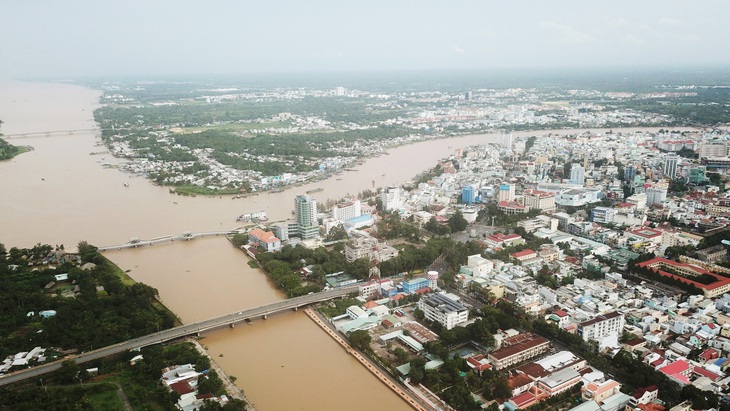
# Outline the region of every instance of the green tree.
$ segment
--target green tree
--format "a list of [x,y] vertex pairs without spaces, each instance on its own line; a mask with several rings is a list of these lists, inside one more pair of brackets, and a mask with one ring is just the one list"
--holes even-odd
[[452,233],[453,231],[454,233],[464,231],[467,227],[468,223],[461,212],[461,211],[457,210],[455,214],[447,220]]
[[367,331],[363,330],[352,331],[348,337],[351,344],[355,347],[363,351],[369,349],[369,345],[372,339],[370,335]]

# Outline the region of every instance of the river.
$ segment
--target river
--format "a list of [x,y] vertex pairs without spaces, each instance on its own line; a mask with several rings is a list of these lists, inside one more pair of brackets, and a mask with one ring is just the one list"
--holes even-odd
[[[265,208],[271,221],[290,217],[295,195],[316,188],[324,189],[313,195],[320,201],[356,193],[372,186],[372,179],[379,186],[402,183],[409,180],[458,148],[495,141],[497,136],[481,135],[423,142],[390,150],[388,155],[370,159],[351,172],[345,172],[335,178],[306,185],[279,193],[251,196],[241,199],[176,196],[144,179],[103,167],[104,163],[119,163],[107,154],[90,154],[105,151],[95,132],[54,133],[46,136],[42,133],[69,130],[87,130],[94,127],[92,111],[98,106],[99,91],[73,85],[9,82],[0,84],[0,116],[3,135],[41,133],[29,137],[9,140],[12,144],[33,146],[34,150],[0,164],[0,241],[7,246],[28,247],[36,243],[63,244],[72,249],[81,239],[98,246],[124,243],[134,237],[146,239],[189,231],[212,231],[236,227],[235,217],[243,213]],[[259,410],[312,410],[331,409],[368,410],[374,407],[391,410],[410,409],[405,403],[376,379],[301,312],[291,312],[244,325],[207,334],[201,342],[224,370],[237,378],[237,383]],[[284,298],[263,273],[248,267],[248,258],[222,238],[205,238],[186,242],[109,252],[105,254],[135,279],[157,288],[164,303],[186,323],[221,315]],[[550,131],[518,133],[514,135],[543,135]]]

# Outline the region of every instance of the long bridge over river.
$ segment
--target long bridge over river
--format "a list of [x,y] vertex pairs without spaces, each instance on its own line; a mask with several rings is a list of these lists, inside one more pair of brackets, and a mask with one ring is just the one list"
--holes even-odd
[[[254,318],[261,318],[265,319],[269,316],[287,310],[296,310],[301,307],[320,302],[344,296],[358,290],[358,286],[349,286],[293,298],[243,310],[238,312],[190,324],[180,326],[122,342],[102,348],[83,353],[71,358],[77,363],[84,363],[120,353],[190,336],[198,336],[204,332],[222,327],[233,327],[240,322],[249,321]],[[63,359],[54,362],[37,366],[0,377],[0,386],[35,377],[60,369]]]
[[149,240],[133,239],[128,242],[123,244],[97,247],[97,250],[101,252],[112,250],[118,250],[132,248],[143,246],[168,243],[177,241],[188,241],[197,238],[236,234],[244,232],[238,229],[232,229],[234,230],[220,231],[197,232],[195,233],[188,232],[177,235],[168,235],[154,238]]
[[98,128],[92,128],[88,129],[63,130],[47,131],[30,132],[20,133],[16,133],[5,135],[2,138],[6,140],[11,139],[31,138],[36,137],[54,137],[72,135],[79,133],[97,132],[102,131]]

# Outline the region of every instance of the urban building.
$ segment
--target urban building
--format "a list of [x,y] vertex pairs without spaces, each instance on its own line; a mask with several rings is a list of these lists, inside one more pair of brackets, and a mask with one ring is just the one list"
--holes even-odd
[[319,227],[317,221],[317,212],[316,201],[313,197],[306,195],[297,195],[295,199],[295,226],[297,234],[303,239],[309,239],[318,237],[319,233]]
[[398,210],[402,206],[401,193],[401,187],[387,187],[382,190],[381,196],[382,206],[384,211],[389,211]]
[[469,185],[466,185],[462,187],[462,202],[466,204],[471,204],[475,202],[475,192],[474,187]]
[[424,313],[427,320],[439,322],[447,329],[452,329],[457,325],[467,321],[468,317],[469,311],[465,306],[449,297],[441,293],[428,296],[418,301],[417,306]]
[[665,158],[664,167],[663,171],[665,176],[673,180],[676,176],[678,162],[678,158],[676,154],[668,154]]
[[578,163],[574,163],[571,167],[569,183],[573,184],[584,185],[585,181],[585,168]]
[[549,341],[541,337],[531,334],[525,334],[525,338],[520,342],[496,350],[488,354],[488,358],[497,371],[522,362],[526,360],[537,356],[545,352],[549,349],[550,345]]
[[515,186],[511,184],[501,184],[499,187],[498,198],[498,202],[509,202],[514,201],[515,197]]
[[615,311],[610,313],[598,316],[590,320],[580,323],[578,327],[578,334],[582,337],[584,341],[594,340],[597,341],[605,337],[612,335],[621,336],[625,322],[623,315]]
[[362,215],[361,208],[361,204],[359,200],[355,200],[334,205],[332,209],[332,217],[336,220],[341,221],[345,221]]
[[526,189],[523,194],[523,204],[531,209],[538,209],[544,211],[551,211],[556,208],[555,203],[555,197],[554,193],[553,193],[531,189]]

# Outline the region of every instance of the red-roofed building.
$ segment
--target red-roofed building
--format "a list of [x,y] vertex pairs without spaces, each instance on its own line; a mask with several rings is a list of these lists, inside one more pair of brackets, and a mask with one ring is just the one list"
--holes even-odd
[[[712,348],[708,348],[698,356],[706,362],[707,362],[711,360],[719,358],[719,352],[716,350]],[[708,324],[711,325],[715,325],[713,324]]]
[[281,242],[271,231],[266,231],[256,228],[249,232],[248,237],[248,241],[250,245],[256,246],[260,246],[266,249],[266,251],[272,252],[281,250]]
[[544,338],[530,334],[526,334],[530,337],[523,342],[514,345],[503,347],[488,354],[488,357],[495,369],[500,370],[534,357],[548,350],[550,346],[549,342]]
[[484,370],[491,369],[492,367],[484,356],[480,354],[476,354],[478,355],[474,355],[467,357],[466,361],[468,366],[473,370],[480,375]]
[[678,360],[658,369],[658,371],[666,375],[670,378],[678,382],[683,385],[689,384],[689,377],[692,373],[693,367],[691,364],[684,360]]
[[532,386],[529,390],[511,398],[508,402],[513,404],[514,409],[526,409],[531,406],[550,396],[547,393],[536,386]]
[[705,377],[709,378],[712,382],[718,381],[721,377],[721,375],[719,375],[706,369],[699,367],[694,367],[692,373],[697,376],[700,377]]
[[528,260],[533,258],[537,258],[537,253],[534,251],[529,249],[525,249],[525,250],[510,254],[511,257],[516,259],[519,261],[523,261]]
[[511,376],[506,380],[512,392],[512,396],[515,396],[527,391],[535,385],[535,381],[529,376],[525,374],[521,373],[516,374]]
[[629,400],[629,404],[635,407],[641,404],[647,404],[657,399],[658,397],[658,387],[654,385],[651,386],[637,389],[632,395]]
[[[661,257],[655,257],[653,259],[639,263],[638,266],[644,268],[649,268],[664,276],[676,279],[688,284],[691,284],[698,288],[703,290],[705,298],[712,298],[723,294],[730,291],[730,278],[719,276],[700,267],[689,264],[680,263]],[[705,275],[714,277],[716,281],[706,284],[694,281],[689,278],[693,277],[700,276]],[[663,269],[668,269],[683,275],[676,275],[666,271]]]
[[514,201],[500,201],[498,204],[498,209],[502,211],[507,214],[511,214],[526,213],[530,210],[530,206],[526,206]]
[[625,230],[624,235],[630,240],[638,241],[643,242],[651,242],[656,244],[660,244],[662,240],[662,233],[661,231],[646,227],[641,227],[634,229],[629,229]]
[[526,243],[520,235],[516,234],[509,234],[507,235],[499,233],[488,236],[485,240],[486,244],[491,247],[506,247],[513,246]]

